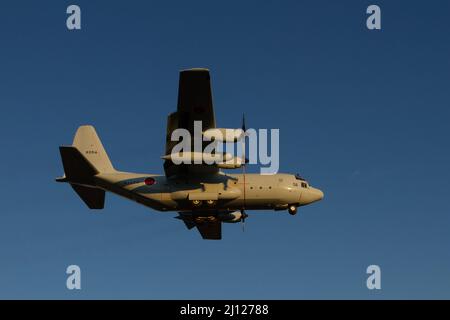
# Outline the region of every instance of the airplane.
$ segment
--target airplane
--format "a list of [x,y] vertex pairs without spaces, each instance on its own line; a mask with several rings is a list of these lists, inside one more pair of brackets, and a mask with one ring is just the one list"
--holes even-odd
[[[55,181],[68,183],[90,209],[104,209],[105,190],[141,204],[152,209],[164,212],[178,211],[176,218],[182,220],[188,229],[197,228],[203,239],[218,240],[222,238],[222,223],[243,223],[248,216],[245,210],[287,210],[291,215],[295,215],[299,207],[321,200],[324,195],[322,191],[313,187],[303,178],[297,174],[280,174],[266,175],[249,173],[229,174],[220,170],[231,166],[219,162],[212,164],[185,163],[177,164],[170,155],[176,142],[171,140],[172,131],[180,127],[192,133],[194,121],[201,121],[206,133],[213,129],[225,130],[216,127],[212,98],[209,69],[197,68],[180,71],[177,110],[167,117],[166,146],[163,164],[165,175],[133,173],[119,171],[114,168],[93,126],[87,125],[80,126],[76,132],[72,145],[59,147],[64,171],[64,175]],[[245,168],[246,158],[234,162],[234,168]],[[245,121],[242,130],[245,132]]]

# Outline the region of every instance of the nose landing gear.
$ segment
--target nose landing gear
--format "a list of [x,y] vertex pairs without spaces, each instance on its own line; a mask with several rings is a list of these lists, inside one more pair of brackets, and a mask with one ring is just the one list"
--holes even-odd
[[289,205],[288,208],[288,213],[291,215],[296,215],[298,209],[297,206],[292,204],[293,205]]

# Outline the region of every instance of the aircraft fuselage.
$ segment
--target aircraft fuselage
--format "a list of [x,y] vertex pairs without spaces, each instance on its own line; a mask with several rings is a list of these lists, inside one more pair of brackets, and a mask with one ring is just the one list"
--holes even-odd
[[226,174],[222,173],[212,176],[185,179],[181,178],[167,178],[161,175],[138,174],[117,172],[112,174],[102,173],[95,176],[96,185],[105,190],[115,193],[154,209],[161,211],[197,211],[206,212],[227,211],[244,209],[257,210],[265,210],[269,209],[278,210],[287,209],[289,205],[302,206],[323,199],[323,193],[318,189],[312,187],[304,180],[298,180],[295,175],[285,174],[264,175],[256,174]]

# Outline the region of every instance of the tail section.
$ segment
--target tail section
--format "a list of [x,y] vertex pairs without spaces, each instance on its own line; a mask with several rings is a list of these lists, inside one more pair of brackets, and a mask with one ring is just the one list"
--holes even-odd
[[93,126],[80,126],[77,131],[72,146],[60,146],[60,152],[65,174],[63,178],[57,178],[56,181],[61,182],[66,182],[70,183],[72,187],[89,208],[94,209],[100,209],[104,208],[105,191],[96,187],[94,176],[100,173],[116,172],[115,171],[105,150]]
[[97,188],[94,188],[72,184],[71,185],[74,190],[90,209],[103,209],[104,207],[105,195],[105,191],[101,189]]
[[86,125],[84,126],[80,126],[77,131],[73,142],[73,146],[77,148],[81,153],[93,166],[98,172],[106,173],[115,171],[107,154],[93,126]]
[[76,147],[72,146],[60,146],[60,153],[64,169],[65,175],[63,178],[58,178],[57,181],[60,182],[67,182],[90,185],[94,185],[93,177],[100,172],[81,154],[81,153]]

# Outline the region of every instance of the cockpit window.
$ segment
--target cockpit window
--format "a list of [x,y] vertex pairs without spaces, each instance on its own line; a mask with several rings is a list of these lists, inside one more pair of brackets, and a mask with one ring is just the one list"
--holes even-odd
[[301,181],[301,187],[304,188],[308,188],[308,184],[306,180],[307,179],[305,179],[297,173],[295,176],[296,179]]

